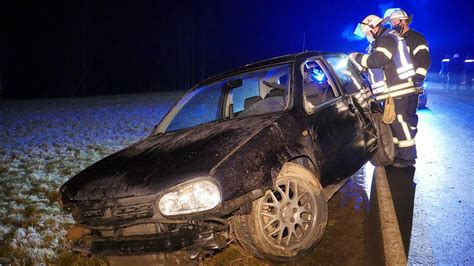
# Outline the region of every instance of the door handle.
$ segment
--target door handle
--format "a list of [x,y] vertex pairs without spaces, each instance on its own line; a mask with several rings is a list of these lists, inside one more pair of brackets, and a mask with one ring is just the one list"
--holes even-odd
[[350,112],[352,113],[356,113],[356,108],[351,102],[348,106]]

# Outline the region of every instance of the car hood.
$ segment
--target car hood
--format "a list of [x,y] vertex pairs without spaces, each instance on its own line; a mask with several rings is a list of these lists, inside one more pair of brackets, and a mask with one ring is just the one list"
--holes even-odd
[[277,113],[269,115],[245,118],[207,124],[192,128],[148,137],[124,149],[97,162],[76,175],[63,185],[60,192],[69,200],[93,200],[129,197],[154,194],[185,181],[200,177],[206,177],[210,175],[213,168],[232,154],[261,130],[279,118],[283,113]]

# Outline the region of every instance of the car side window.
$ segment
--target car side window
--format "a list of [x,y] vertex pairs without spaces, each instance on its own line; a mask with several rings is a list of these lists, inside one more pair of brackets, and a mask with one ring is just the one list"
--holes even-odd
[[265,69],[242,75],[239,80],[242,80],[242,85],[233,89],[228,102],[232,104],[232,112],[228,111],[230,117],[238,117],[253,116],[268,113],[282,111],[286,108],[288,88],[289,84],[289,76],[290,70],[289,65],[284,65]]
[[304,99],[304,103],[305,109],[308,113],[312,113],[317,106],[322,104],[335,98],[334,89],[329,81],[328,76],[324,69],[315,61],[305,62],[304,69],[303,85]]
[[363,82],[360,77],[359,73],[349,61],[349,59],[345,56],[334,55],[330,56],[325,56],[326,60],[333,69],[342,87],[343,92],[347,94],[352,94],[357,92],[363,88]]

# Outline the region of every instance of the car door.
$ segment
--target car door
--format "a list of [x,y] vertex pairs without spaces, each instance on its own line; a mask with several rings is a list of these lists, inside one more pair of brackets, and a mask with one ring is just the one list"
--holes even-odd
[[357,110],[353,105],[347,95],[343,95],[338,87],[337,79],[334,77],[329,68],[321,57],[307,59],[301,66],[301,73],[303,76],[303,103],[306,114],[306,121],[312,138],[316,148],[316,154],[319,154],[318,161],[320,168],[322,183],[327,184],[344,177],[353,172],[355,166],[354,161],[359,161],[359,159],[353,157],[359,155],[349,153],[358,145],[362,145],[356,141],[357,131],[360,126],[360,121],[356,114]]
[[355,107],[357,116],[360,123],[355,124],[358,137],[363,138],[364,144],[364,150],[357,151],[360,153],[364,153],[367,157],[376,147],[376,131],[371,118],[372,99],[370,90],[361,78],[360,72],[356,69],[347,56],[339,54],[340,55],[325,55],[324,57],[332,72],[337,80],[342,93],[347,99],[351,106]]

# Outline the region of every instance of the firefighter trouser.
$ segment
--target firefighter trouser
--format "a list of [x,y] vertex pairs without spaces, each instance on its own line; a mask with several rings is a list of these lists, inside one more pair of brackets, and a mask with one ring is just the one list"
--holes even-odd
[[442,81],[443,85],[443,89],[446,90],[448,89],[448,82],[449,78],[447,73],[442,73],[441,76]]
[[472,81],[474,76],[474,72],[470,71],[466,71],[465,77],[466,79],[466,90],[471,91],[472,89],[472,83],[473,83]]
[[391,125],[392,132],[394,139],[395,148],[396,152],[396,157],[407,160],[413,160],[417,158],[415,140],[415,136],[417,132],[417,128],[418,118],[416,114],[417,107],[418,103],[418,95],[411,95],[394,99],[395,107],[396,119]]

